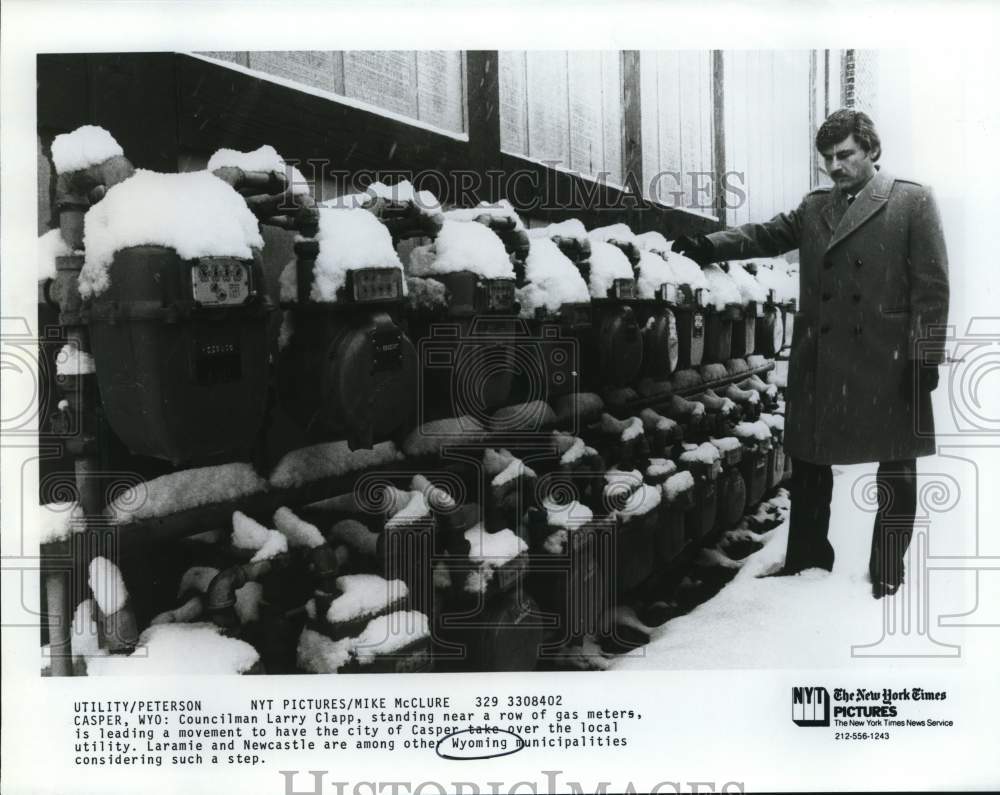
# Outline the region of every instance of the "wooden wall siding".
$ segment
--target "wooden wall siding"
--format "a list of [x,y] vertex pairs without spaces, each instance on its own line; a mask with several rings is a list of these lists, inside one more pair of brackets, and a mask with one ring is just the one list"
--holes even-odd
[[741,172],[744,176],[745,203],[729,210],[727,220],[730,225],[766,220],[777,213],[796,207],[811,185],[811,156],[809,107],[810,85],[810,52],[804,51],[726,51],[723,56],[725,89],[724,106],[726,167],[730,171]]
[[641,83],[642,77],[640,52],[633,50],[622,51],[622,114],[620,132],[623,150],[623,173],[632,176],[633,183],[643,186],[647,178],[644,171],[643,158],[644,123],[641,105]]
[[[179,92],[178,135],[183,148],[210,152],[222,146],[249,151],[267,142],[285,157],[306,163],[313,161],[328,174],[339,169],[352,171],[401,169],[409,172],[446,171],[467,167],[469,160],[469,143],[378,114],[305,93],[187,56],[177,56],[177,76]],[[308,179],[311,175],[309,168],[302,168]]]
[[225,61],[363,102],[457,133],[466,132],[466,126],[464,50],[416,50],[394,51],[356,50],[352,51],[290,51],[202,52],[198,54]]
[[605,173],[607,181],[619,185],[623,183],[623,146],[621,133],[623,116],[623,54],[618,51],[531,51],[513,50],[499,52],[501,75],[501,144],[504,152],[556,163],[560,167],[593,176]]
[[690,52],[672,51],[643,51],[641,55],[640,89],[644,111],[642,115],[643,165],[646,187],[657,201],[710,215],[714,213],[713,162],[714,149],[712,52],[707,51]]
[[[559,171],[501,152],[501,98],[499,82],[502,55],[494,51],[466,52],[468,142],[293,89],[190,56],[173,53],[43,55],[38,58],[38,126],[43,149],[52,136],[89,122],[109,128],[138,167],[175,172],[182,162],[198,162],[222,146],[246,150],[268,143],[292,161],[326,160],[332,169],[421,172],[433,169],[447,174],[459,169],[476,171],[484,188],[478,198],[519,200],[514,187],[486,179],[489,171],[525,169],[535,174],[539,185],[551,184],[555,198],[546,209],[532,208],[525,214],[540,221],[578,217],[589,227],[625,221],[638,232],[657,229],[669,237],[717,230],[717,221],[662,207],[633,208],[623,190]],[[637,104],[639,74],[630,75],[625,63],[639,61],[638,53],[623,53],[623,161],[640,177],[646,119]]]

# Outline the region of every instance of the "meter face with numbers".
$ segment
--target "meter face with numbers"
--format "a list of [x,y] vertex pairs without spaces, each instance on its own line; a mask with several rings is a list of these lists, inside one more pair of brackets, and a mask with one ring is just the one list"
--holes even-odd
[[229,306],[243,304],[251,295],[249,269],[245,263],[237,259],[221,258],[204,258],[191,267],[193,299],[203,306]]

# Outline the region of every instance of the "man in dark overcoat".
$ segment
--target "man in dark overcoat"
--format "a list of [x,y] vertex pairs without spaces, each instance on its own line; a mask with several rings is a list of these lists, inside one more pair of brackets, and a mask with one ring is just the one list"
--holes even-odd
[[875,598],[896,592],[903,578],[903,559],[911,536],[916,505],[916,458],[936,452],[929,394],[937,385],[949,299],[947,258],[939,214],[929,187],[891,176],[879,169],[880,141],[870,118],[863,112],[843,109],[832,114],[817,131],[816,144],[834,185],[809,192],[796,209],[769,220],[694,238],[678,238],[673,248],[701,263],[777,255],[799,249],[800,295],[789,359],[785,444],[792,461],[790,526],[784,573],[791,574],[812,567],[832,569],[834,553],[827,539],[832,491],[832,464],[879,462],[877,489],[879,504],[873,533],[869,568]]

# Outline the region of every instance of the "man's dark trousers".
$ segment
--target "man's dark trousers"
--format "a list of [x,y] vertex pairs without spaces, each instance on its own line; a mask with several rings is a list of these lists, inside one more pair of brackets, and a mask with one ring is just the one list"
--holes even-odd
[[[876,479],[878,507],[872,537],[869,571],[872,582],[898,585],[902,582],[904,556],[911,540],[916,506],[916,459],[880,463]],[[834,552],[828,540],[833,478],[831,466],[792,459],[790,524],[785,569],[789,573],[815,567],[833,570]]]

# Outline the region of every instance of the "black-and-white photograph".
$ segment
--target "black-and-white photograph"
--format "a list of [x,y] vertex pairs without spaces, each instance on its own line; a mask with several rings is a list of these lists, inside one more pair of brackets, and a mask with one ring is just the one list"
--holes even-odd
[[[3,619],[32,650],[33,687],[72,694],[72,767],[109,776],[118,764],[212,770],[248,763],[269,792],[325,791],[318,770],[277,751],[402,752],[443,760],[517,759],[556,792],[542,749],[651,746],[670,706],[658,696],[648,705],[631,685],[704,681],[684,708],[722,722],[720,695],[742,676],[779,675],[781,732],[834,749],[915,748],[986,730],[987,716],[962,712],[977,661],[995,653],[1000,593],[991,483],[1000,418],[996,281],[986,265],[996,204],[980,157],[995,150],[1000,117],[983,87],[1000,75],[1000,58],[983,47],[938,52],[805,37],[776,46],[720,45],[702,31],[686,47],[609,37],[606,46],[491,47],[393,48],[271,48],[226,36],[164,46],[39,48],[34,59],[34,151],[19,156],[38,192],[16,198],[36,214],[34,284],[9,311],[11,259],[3,262],[5,557],[34,560],[9,587],[24,620]],[[816,786],[806,771],[759,779],[720,764],[711,791]],[[952,780],[977,789],[990,780],[985,762]],[[137,676],[157,701],[116,701]],[[884,771],[868,781],[837,780],[833,789],[885,788]],[[209,707],[205,675],[231,700]],[[448,791],[456,772],[423,781]],[[755,708],[772,696],[757,677]]]

